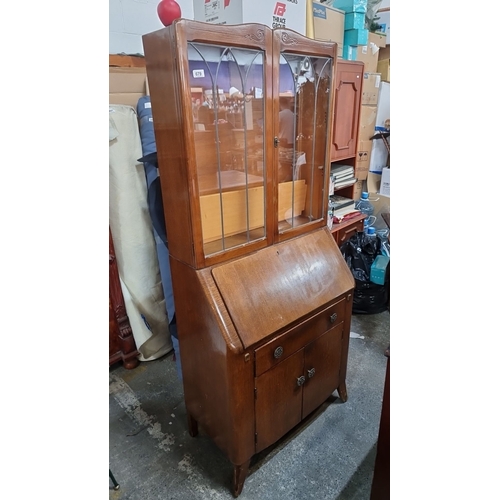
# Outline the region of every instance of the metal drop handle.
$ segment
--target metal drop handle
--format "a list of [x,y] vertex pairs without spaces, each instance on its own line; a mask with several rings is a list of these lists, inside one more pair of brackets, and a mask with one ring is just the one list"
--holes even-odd
[[280,346],[276,348],[274,352],[274,358],[277,359],[281,357],[283,353],[283,347]]
[[297,378],[297,384],[299,387],[303,385],[304,384],[306,380],[304,376],[299,376],[301,377]]
[[331,324],[332,323],[334,323],[337,318],[337,313],[333,313],[330,317]]
[[315,368],[314,368],[307,370],[308,377],[311,378],[315,375]]

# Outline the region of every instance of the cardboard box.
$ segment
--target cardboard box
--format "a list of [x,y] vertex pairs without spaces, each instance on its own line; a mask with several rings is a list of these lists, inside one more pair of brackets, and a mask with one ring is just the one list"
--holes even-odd
[[371,155],[371,149],[372,145],[371,141],[358,141],[357,152],[355,163],[355,177],[359,180],[363,180],[367,179],[368,175]]
[[378,62],[377,69],[377,70],[380,74],[383,81],[390,82],[390,59],[385,59],[383,60]]
[[377,105],[378,101],[379,92],[381,79],[381,75],[378,73],[365,72],[363,76],[362,91],[362,96],[361,105]]
[[370,139],[375,134],[375,124],[377,112],[377,106],[362,105],[360,114],[358,132],[357,156],[355,162],[355,174],[357,178],[362,180],[367,179],[368,174],[371,161],[372,143]]
[[386,47],[388,42],[387,43],[387,38],[385,34],[379,33],[374,33],[370,32],[369,35],[369,43],[372,43],[381,49]]
[[306,0],[283,0],[279,1],[259,0],[193,0],[194,20],[215,24],[226,24],[230,25],[248,23],[258,23],[266,25],[272,28],[289,28],[303,35],[306,35]]
[[390,59],[390,45],[385,46],[387,47],[381,47],[379,51],[379,61],[387,59]]
[[315,40],[328,41],[332,41],[338,43],[337,54],[341,58],[343,51],[344,27],[345,12],[341,11],[317,2],[313,2],[313,14],[314,34]]
[[374,134],[377,112],[377,106],[362,105],[361,107],[358,130],[358,141],[369,141]]
[[147,80],[146,68],[120,67],[109,67],[109,104],[117,104],[128,105],[136,108],[139,98],[149,94]]
[[366,185],[365,187],[366,181],[364,180],[358,180],[353,186],[353,191],[352,198],[355,200],[359,200],[363,191],[366,191]]
[[382,47],[385,47],[385,36],[369,32],[368,39],[367,43],[359,47],[358,48],[358,55],[357,60],[364,62],[366,72],[378,72],[377,67],[379,59],[379,54]]
[[379,190],[380,194],[385,196],[390,197],[390,168],[385,166],[382,170],[381,180],[380,184],[380,188]]

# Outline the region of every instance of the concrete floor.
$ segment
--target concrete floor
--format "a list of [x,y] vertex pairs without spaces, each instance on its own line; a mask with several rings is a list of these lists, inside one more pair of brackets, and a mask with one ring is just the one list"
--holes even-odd
[[[383,353],[389,345],[389,311],[373,315],[353,315],[347,374],[348,401],[342,404],[335,393],[310,418],[272,447],[253,458],[242,492],[238,498],[242,500],[334,500],[369,500],[374,464],[387,359]],[[134,370],[125,370],[120,363],[109,369],[109,466],[120,486],[119,490],[114,491],[110,480],[110,500],[224,500],[233,498],[231,491],[232,465],[200,428],[197,438],[190,437],[187,430],[182,384],[177,377],[172,352],[157,361],[143,362]]]

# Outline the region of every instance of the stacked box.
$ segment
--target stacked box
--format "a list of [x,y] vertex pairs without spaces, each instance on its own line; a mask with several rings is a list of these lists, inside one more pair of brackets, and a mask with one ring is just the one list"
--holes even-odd
[[365,29],[365,14],[357,12],[353,12],[345,14],[344,29],[348,30],[355,29]]
[[337,43],[337,53],[338,57],[343,57],[344,24],[345,14],[342,10],[332,8],[318,2],[313,2],[313,12],[314,34],[314,39],[322,41],[332,41]]
[[368,35],[368,39],[367,43],[359,47],[357,53],[358,60],[364,62],[364,68],[366,72],[380,72],[377,68],[379,58],[380,50],[386,46],[385,37],[386,36],[370,32]]
[[353,12],[366,14],[367,10],[367,6],[368,0],[334,0],[332,6],[335,8],[342,10],[347,13],[353,13]]
[[348,45],[353,46],[366,45],[368,42],[368,33],[369,33],[367,29],[346,29],[344,32],[344,46]]
[[390,82],[390,59],[383,59],[385,60],[378,61],[377,70],[381,75],[381,78],[383,81]]
[[344,45],[342,54],[342,58],[346,60],[357,60],[357,46]]

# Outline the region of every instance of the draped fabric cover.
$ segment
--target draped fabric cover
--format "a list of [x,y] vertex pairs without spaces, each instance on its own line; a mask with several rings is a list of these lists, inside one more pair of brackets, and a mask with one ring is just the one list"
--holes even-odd
[[122,105],[109,105],[109,223],[114,243],[122,291],[135,342],[142,361],[157,359],[172,350],[172,342],[169,330],[169,324],[158,261],[155,238],[147,202],[147,187],[143,165],[137,160],[143,156],[137,114],[133,107]]

